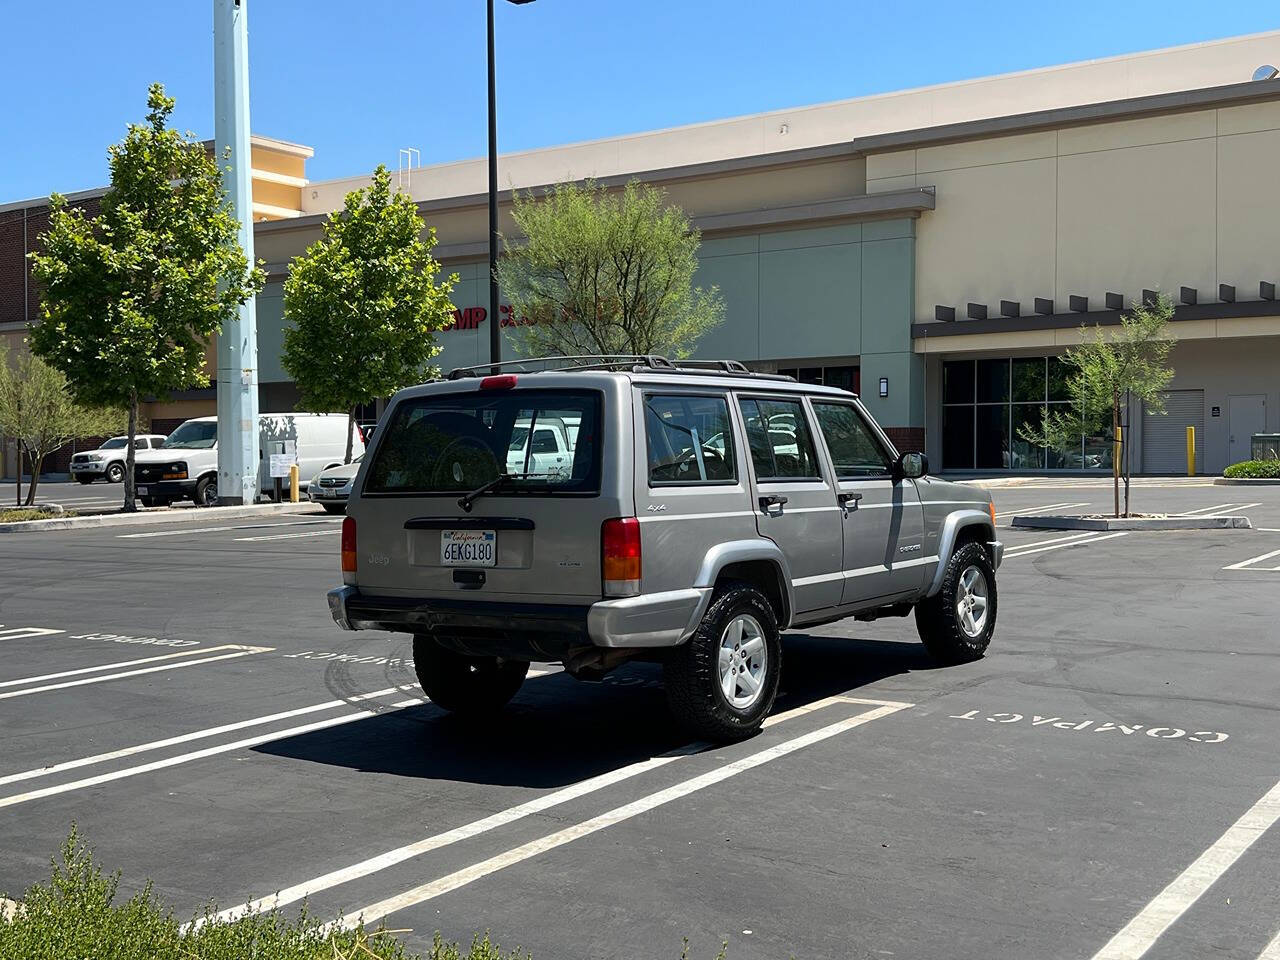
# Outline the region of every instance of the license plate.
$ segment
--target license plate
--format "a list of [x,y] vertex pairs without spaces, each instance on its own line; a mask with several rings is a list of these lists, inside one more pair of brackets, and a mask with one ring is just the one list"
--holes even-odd
[[136,491],[138,496],[144,496],[148,495],[148,486],[137,486]]
[[441,536],[441,548],[442,566],[467,566],[496,567],[496,532],[491,530],[443,530]]

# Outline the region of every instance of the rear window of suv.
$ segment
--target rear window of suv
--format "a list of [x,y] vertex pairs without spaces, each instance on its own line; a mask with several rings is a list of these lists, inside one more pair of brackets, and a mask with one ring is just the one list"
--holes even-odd
[[[406,399],[394,408],[378,439],[364,492],[375,494],[448,494],[469,492],[505,473],[510,477],[496,494],[599,494],[600,482],[600,441],[601,395],[595,391],[517,389],[440,394]],[[539,442],[545,429],[552,432],[552,443]],[[535,442],[527,443],[531,431]]]

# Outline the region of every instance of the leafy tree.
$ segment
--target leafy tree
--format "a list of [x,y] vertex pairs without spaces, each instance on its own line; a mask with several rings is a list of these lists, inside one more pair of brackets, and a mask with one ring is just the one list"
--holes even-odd
[[15,502],[21,504],[22,462],[24,453],[31,464],[32,476],[26,499],[26,505],[34,505],[43,462],[46,456],[71,441],[115,433],[126,421],[124,409],[90,408],[76,402],[62,373],[31,354],[24,353],[11,365],[6,348],[0,347],[0,432],[16,438],[18,449],[17,493]]
[[434,375],[428,363],[439,351],[434,334],[452,322],[453,306],[449,298],[457,275],[437,283],[440,265],[430,253],[436,242],[434,228],[423,237],[424,225],[410,197],[391,190],[388,170],[379,164],[368,188],[348,193],[342,209],[329,215],[323,237],[293,262],[285,287],[285,319],[292,325],[285,331],[282,365],[299,386],[302,406],[313,412],[347,410],[349,417],[346,463],[351,461],[355,408]]
[[1150,414],[1164,413],[1164,391],[1175,372],[1166,364],[1174,342],[1167,336],[1167,325],[1175,313],[1171,299],[1159,294],[1154,302],[1138,305],[1122,318],[1120,327],[1082,329],[1083,344],[1068,351],[1063,359],[1068,368],[1067,387],[1072,404],[1065,412],[1046,413],[1039,427],[1027,424],[1018,432],[1021,438],[1032,445],[1065,448],[1077,447],[1083,434],[1102,434],[1110,438],[1117,448],[1113,473],[1114,515],[1121,516],[1120,486],[1123,479],[1125,517],[1130,513],[1131,458],[1129,454],[1131,431],[1123,416],[1133,400],[1139,401]]
[[217,161],[198,140],[167,127],[175,103],[158,83],[149,88],[146,124],[130,124],[124,141],[109,148],[111,183],[96,219],[66,205],[63,197],[52,195],[50,228],[41,236],[42,252],[32,255],[33,273],[42,287],[41,322],[32,332],[32,350],[65,374],[77,399],[86,404],[128,407],[128,443],[123,510],[135,510],[133,438],[137,430],[139,400],[209,383],[204,363],[209,340],[264,283],[264,273],[248,264],[237,238],[239,225],[226,198]]
[[705,289],[692,286],[701,236],[678,207],[667,204],[664,191],[633,180],[620,192],[610,193],[596,182],[560,184],[541,197],[514,195],[513,218],[528,242],[520,246],[507,241],[497,274],[516,315],[523,319],[518,345],[526,355],[642,354],[659,353],[687,358],[698,339],[724,319],[725,306],[715,286]]

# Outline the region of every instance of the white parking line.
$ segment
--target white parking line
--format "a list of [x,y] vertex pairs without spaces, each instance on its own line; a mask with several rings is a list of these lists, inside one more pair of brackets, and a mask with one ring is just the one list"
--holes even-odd
[[315,537],[329,535],[336,535],[340,533],[339,529],[271,535],[265,535],[234,538],[235,542],[252,542]]
[[1234,508],[1241,505],[1234,503],[1226,503],[1208,507],[1204,507],[1191,510],[1176,514],[1176,516],[1188,517],[1202,515],[1212,515],[1217,511],[1221,511]]
[[1159,894],[1094,956],[1092,960],[1136,960],[1144,955],[1162,934],[1206,892],[1280,817],[1280,782],[1278,782],[1248,810],[1216,841]]
[[116,536],[120,539],[137,539],[179,536],[199,533],[222,532],[250,529],[259,529],[276,527],[340,523],[341,519],[316,519],[314,520],[294,521],[275,523],[261,523],[178,529],[129,534]]
[[[235,741],[218,745],[85,778],[0,798],[0,809],[49,796],[57,795],[143,774],[222,754],[350,723],[378,715],[380,711],[375,709],[364,709],[359,711],[285,729],[271,731]],[[388,709],[396,709],[423,704],[423,699],[413,698],[392,703]],[[550,670],[530,670],[528,676],[534,677],[557,672]],[[131,751],[127,748],[119,754],[126,757]],[[416,685],[401,688],[390,688],[394,691],[409,689]],[[365,699],[377,694],[369,694],[356,699]],[[97,763],[97,758],[86,758]]]
[[1252,565],[1280,555],[1280,550],[1274,550],[1222,568],[1224,570],[1245,570],[1247,569],[1271,571],[1279,568],[1266,568],[1254,567]]
[[1262,953],[1258,956],[1257,960],[1280,960],[1280,932],[1278,932],[1274,939],[1263,949]]
[[1087,506],[1089,502],[1064,502],[1035,507],[1031,507],[1022,509],[1005,511],[996,513],[996,517],[1000,518],[1017,515],[1029,515],[1045,513],[1051,511],[1069,509],[1078,507]]
[[[251,912],[271,910],[303,899],[325,890],[380,871],[431,851],[463,841],[598,791],[709,748],[710,744],[694,742],[655,757],[636,762],[587,779],[461,826],[388,851],[348,866],[279,890],[274,893],[219,911],[215,919],[226,920]],[[838,703],[853,703],[902,709],[912,705],[901,702],[834,696],[768,717],[763,725],[769,727]],[[202,918],[194,923],[197,928],[205,922]]]
[[209,728],[47,766],[0,776],[0,786],[46,776],[177,745],[316,712],[335,708],[349,704],[397,693],[409,688],[392,687],[345,699],[337,699],[304,707]]
[[1068,542],[1060,542],[1053,545],[1044,546],[1033,549],[1022,549],[1015,551],[1011,550],[1005,554],[1005,559],[1011,559],[1044,552],[1094,543],[1126,536],[1128,532],[1117,532],[1098,536],[1093,536],[1085,538],[1073,539]]
[[9,691],[0,694],[0,700],[8,699],[85,685],[101,683],[114,680],[242,657],[275,649],[268,647],[253,647],[231,644],[198,651],[202,654],[211,653],[220,649],[228,649],[234,651],[213,657],[166,664],[109,674],[104,676],[92,677],[35,687]]
[[0,688],[35,683],[72,676],[118,669],[206,653],[213,649],[226,649],[224,647],[199,650],[188,650],[181,652],[120,662],[108,663],[96,666],[31,677],[7,680],[0,682]]
[[14,627],[0,630],[0,641],[7,640],[24,639],[61,634],[65,632],[64,630],[36,627]]
[[1006,546],[1006,554],[1012,552],[1022,549],[1043,545],[1067,541],[1085,539],[1095,536],[1100,531],[1083,531],[1063,536],[1033,541],[1024,544],[1010,545]]
[[395,912],[440,896],[501,870],[640,815],[815,744],[896,712],[909,705],[895,703],[883,705],[772,746],[564,829],[552,833],[404,892],[349,913],[336,923],[341,926],[352,927],[361,922],[375,921]]

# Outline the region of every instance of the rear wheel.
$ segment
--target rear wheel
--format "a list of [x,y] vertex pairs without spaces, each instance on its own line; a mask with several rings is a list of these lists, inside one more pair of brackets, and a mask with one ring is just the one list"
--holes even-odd
[[671,712],[696,735],[718,741],[742,740],[756,732],[771,709],[777,692],[781,662],[781,645],[774,608],[762,592],[748,584],[733,584],[715,595],[695,634],[684,644],[674,650],[664,664],[664,680]]
[[941,663],[956,664],[981,658],[989,644],[995,627],[997,608],[997,596],[995,572],[986,550],[980,544],[971,542],[962,545],[952,553],[939,592],[916,606],[916,621],[918,633],[929,653]]
[[117,462],[109,465],[106,471],[106,478],[109,483],[119,483],[124,480],[125,470],[123,465]]
[[460,714],[479,715],[500,710],[520,689],[529,668],[529,662],[492,657],[480,657],[464,655],[445,648],[429,635],[419,634],[414,637],[414,660],[415,670],[423,690],[432,701],[443,709]]

